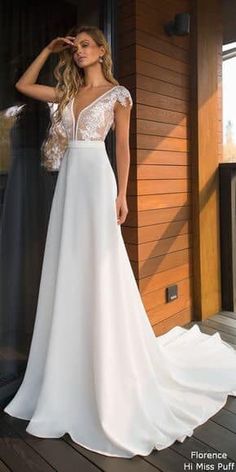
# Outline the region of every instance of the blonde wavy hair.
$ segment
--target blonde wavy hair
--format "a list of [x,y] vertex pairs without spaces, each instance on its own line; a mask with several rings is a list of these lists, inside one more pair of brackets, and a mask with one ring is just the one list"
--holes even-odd
[[[67,136],[65,134],[61,125],[62,114],[64,109],[68,103],[78,92],[81,86],[85,86],[85,77],[83,69],[78,66],[74,61],[73,54],[70,49],[66,49],[59,54],[59,61],[54,70],[54,75],[57,81],[56,88],[58,99],[58,103],[56,108],[51,115],[51,122],[46,139],[44,141],[41,149],[42,161],[42,166],[49,170],[58,170],[62,158],[66,149],[68,142]],[[112,70],[113,64],[110,46],[103,33],[97,26],[83,25],[79,27],[74,27],[67,32],[66,36],[76,36],[83,32],[87,33],[95,42],[99,48],[102,45],[105,51],[102,60],[101,67],[105,78],[112,84],[119,85],[119,82],[114,78]]]
[[[78,92],[80,87],[85,85],[84,72],[75,62],[73,58],[73,53],[68,49],[66,49],[60,53],[60,58],[58,63],[54,70],[54,75],[57,81],[56,89],[59,93],[58,98],[58,107],[55,113],[55,120],[58,121],[61,119],[63,110],[67,104]],[[114,77],[112,71],[113,65],[110,46],[101,30],[95,26],[82,26],[78,27],[75,27],[70,30],[67,35],[76,36],[84,31],[94,40],[98,47],[103,46],[105,51],[101,65],[104,76],[111,84],[118,85],[118,81]]]

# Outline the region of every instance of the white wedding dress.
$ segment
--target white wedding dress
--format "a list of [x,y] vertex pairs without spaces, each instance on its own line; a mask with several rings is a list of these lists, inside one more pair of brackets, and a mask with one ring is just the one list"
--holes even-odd
[[83,109],[75,121],[72,99],[63,112],[63,125],[68,135],[69,144],[61,163],[52,204],[44,257],[35,323],[27,367],[22,384],[4,411],[12,416],[29,420],[26,431],[31,434],[43,438],[58,438],[68,433],[75,442],[88,449],[109,456],[130,458],[138,454],[144,456],[149,455],[153,449],[161,450],[193,434],[193,429],[202,424],[224,406],[228,395],[236,395],[236,351],[221,339],[218,333],[212,336],[202,333],[196,323],[190,330],[178,326],[163,335],[156,337],[150,323],[140,295],[117,220],[115,200],[117,195],[116,180],[106,150],[104,140],[114,121],[114,106],[117,100],[124,106],[132,103],[130,92],[123,85],[115,85]]

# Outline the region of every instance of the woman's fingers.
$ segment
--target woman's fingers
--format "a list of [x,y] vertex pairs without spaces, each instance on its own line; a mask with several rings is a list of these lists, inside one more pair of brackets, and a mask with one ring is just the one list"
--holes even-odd
[[66,36],[68,37],[65,37],[65,40],[69,41],[71,45],[72,43],[74,46],[74,42],[73,42],[75,38],[70,36]]
[[117,205],[117,223],[121,225],[122,224],[123,224],[126,219],[128,211],[127,213],[127,210],[121,205]]
[[63,41],[70,45],[74,46],[74,43],[71,41],[67,39],[63,39]]

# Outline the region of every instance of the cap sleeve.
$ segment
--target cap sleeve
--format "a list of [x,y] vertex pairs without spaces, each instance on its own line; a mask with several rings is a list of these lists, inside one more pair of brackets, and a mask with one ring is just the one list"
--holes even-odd
[[133,103],[133,101],[131,95],[129,91],[126,87],[122,86],[119,86],[117,90],[117,95],[116,100],[122,105],[126,107],[129,104],[132,109]]

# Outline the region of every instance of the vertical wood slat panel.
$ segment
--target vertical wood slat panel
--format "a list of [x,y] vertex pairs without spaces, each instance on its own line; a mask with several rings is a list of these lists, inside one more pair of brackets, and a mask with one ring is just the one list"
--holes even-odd
[[193,93],[192,100],[193,104],[192,123],[192,140],[193,200],[193,218],[195,226],[193,241],[193,267],[194,289],[193,296],[195,309],[198,319],[204,319],[219,311],[221,307],[220,260],[219,213],[219,183],[218,168],[220,157],[219,135],[218,137],[220,113],[219,106],[220,89],[219,84],[219,67],[221,63],[219,56],[222,38],[221,11],[221,0],[209,0],[206,4],[205,0],[198,0],[195,11],[192,48],[194,52],[193,57]]

